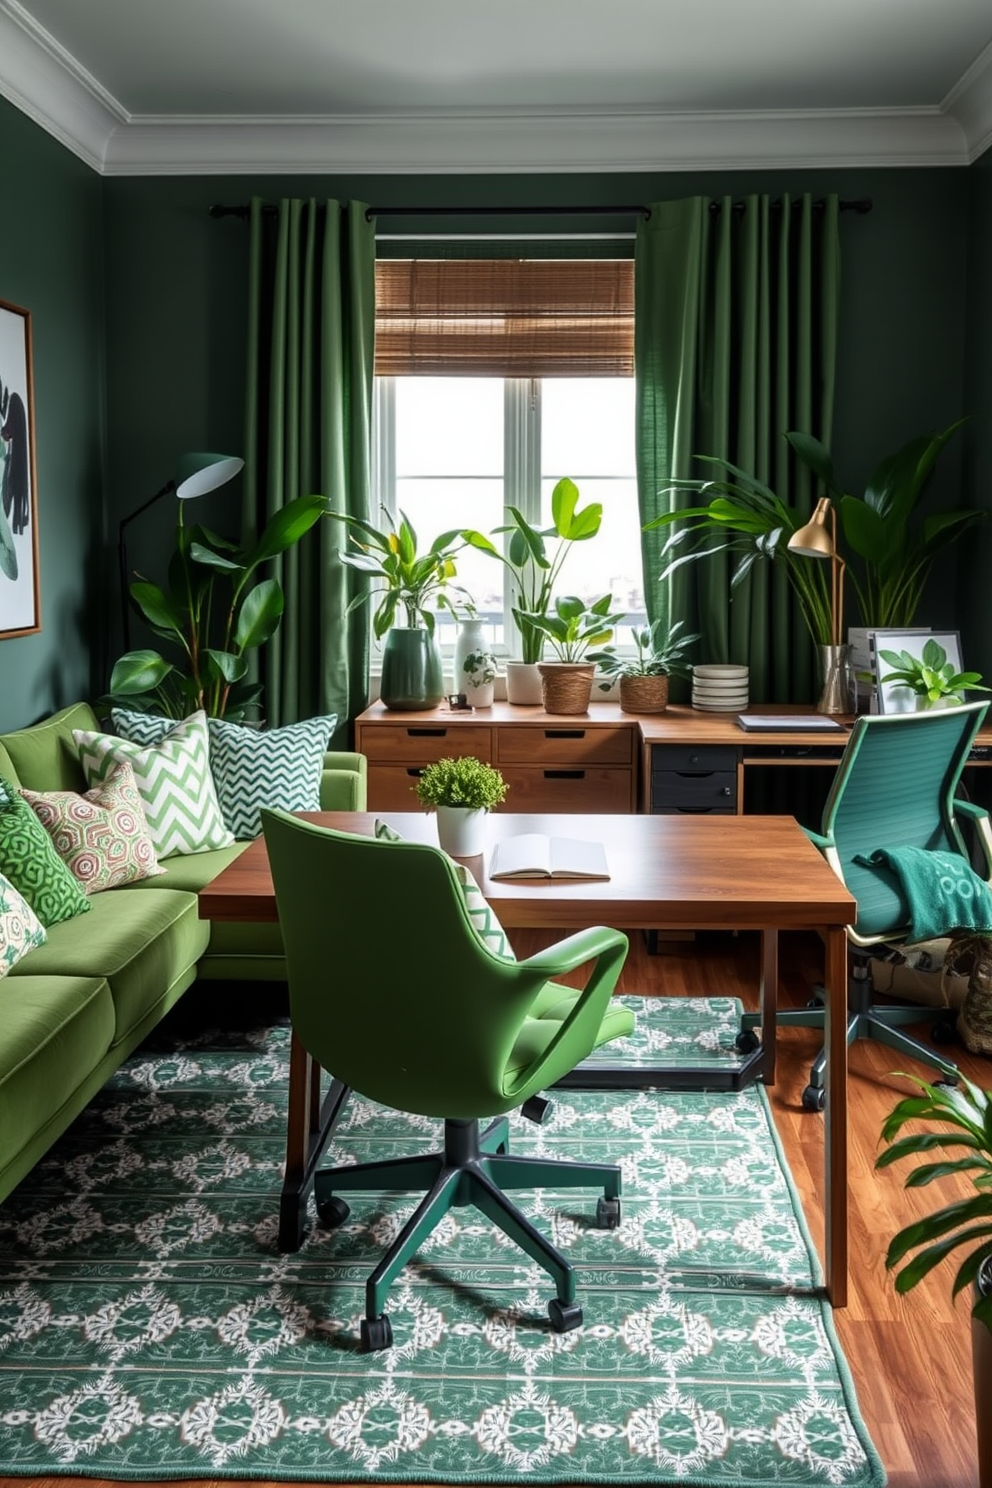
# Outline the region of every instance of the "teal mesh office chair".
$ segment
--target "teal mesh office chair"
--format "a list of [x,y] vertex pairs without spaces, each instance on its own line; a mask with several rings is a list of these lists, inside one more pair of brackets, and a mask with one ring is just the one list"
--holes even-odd
[[[983,702],[923,713],[863,716],[856,720],[825,804],[820,832],[806,831],[857,900],[857,921],[849,928],[848,1045],[861,1038],[875,1039],[940,1071],[944,1080],[956,1080],[956,1066],[902,1031],[906,1026],[924,1022],[947,1023],[948,1009],[878,1004],[871,1001],[871,951],[909,938],[910,908],[897,881],[853,860],[881,849],[915,847],[969,855],[959,822],[971,820],[984,853],[986,878],[992,870],[992,836],[986,811],[956,796],[963,767],[989,704]],[[821,1050],[811,1068],[810,1081],[802,1095],[807,1110],[824,1109],[825,1051]],[[777,1016],[781,1025],[823,1027],[822,1002],[807,1009],[780,1011]],[[744,1014],[738,1046],[743,1052],[755,1047],[760,1014]]]
[[[263,823],[285,948],[293,1029],[316,1062],[345,1085],[383,1106],[443,1120],[443,1151],[316,1172],[317,1213],[327,1226],[340,1225],[350,1212],[342,1193],[425,1191],[425,1196],[368,1279],[361,1339],[365,1351],[390,1347],[393,1332],[383,1306],[391,1283],[452,1206],[474,1205],[551,1275],[557,1291],[548,1308],[553,1329],[564,1332],[582,1323],[572,1265],[506,1196],[503,1190],[587,1186],[603,1189],[596,1208],[596,1226],[612,1230],[620,1221],[621,1170],[616,1166],[510,1155],[508,1112],[533,1100],[606,1041],[632,1031],[633,1015],[610,998],[629,946],[625,934],[604,928],[585,929],[521,963],[484,945],[470,917],[471,902],[450,859],[433,847],[339,833],[276,811],[263,811]],[[582,991],[557,985],[552,979],[592,962]],[[497,1118],[480,1131],[480,1118]]]

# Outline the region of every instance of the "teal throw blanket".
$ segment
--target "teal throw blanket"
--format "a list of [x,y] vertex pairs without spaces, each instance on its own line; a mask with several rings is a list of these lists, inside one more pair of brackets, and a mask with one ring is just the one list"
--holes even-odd
[[989,886],[959,854],[909,847],[877,850],[870,855],[856,854],[854,861],[866,867],[890,869],[896,876],[908,903],[911,915],[910,938],[913,942],[946,936],[956,930],[992,931],[992,893]]

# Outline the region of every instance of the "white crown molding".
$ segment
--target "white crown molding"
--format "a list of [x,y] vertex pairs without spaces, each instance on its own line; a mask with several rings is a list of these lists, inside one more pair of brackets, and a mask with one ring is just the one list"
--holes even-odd
[[974,162],[992,143],[992,42],[976,59],[941,104],[942,110],[952,113],[960,123],[964,134],[969,160]]

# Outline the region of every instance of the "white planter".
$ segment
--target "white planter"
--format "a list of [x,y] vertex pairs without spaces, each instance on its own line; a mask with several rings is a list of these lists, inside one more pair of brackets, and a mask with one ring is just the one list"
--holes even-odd
[[464,694],[469,705],[473,707],[492,707],[496,672],[496,661],[489,642],[484,635],[484,622],[477,621],[464,621],[459,628],[455,643],[453,673],[453,692]]
[[436,810],[439,844],[450,856],[460,858],[474,857],[483,853],[485,842],[485,821],[488,813],[484,810],[473,810],[463,807],[438,806]]
[[506,679],[507,701],[513,704],[543,706],[543,689],[541,676],[537,664],[511,660],[506,662]]

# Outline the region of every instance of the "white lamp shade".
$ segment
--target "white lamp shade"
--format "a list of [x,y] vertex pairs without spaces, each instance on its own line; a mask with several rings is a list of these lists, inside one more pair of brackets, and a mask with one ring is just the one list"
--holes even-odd
[[244,463],[243,458],[214,453],[192,453],[183,455],[177,464],[175,493],[177,498],[185,500],[201,496],[225,483],[239,473]]

